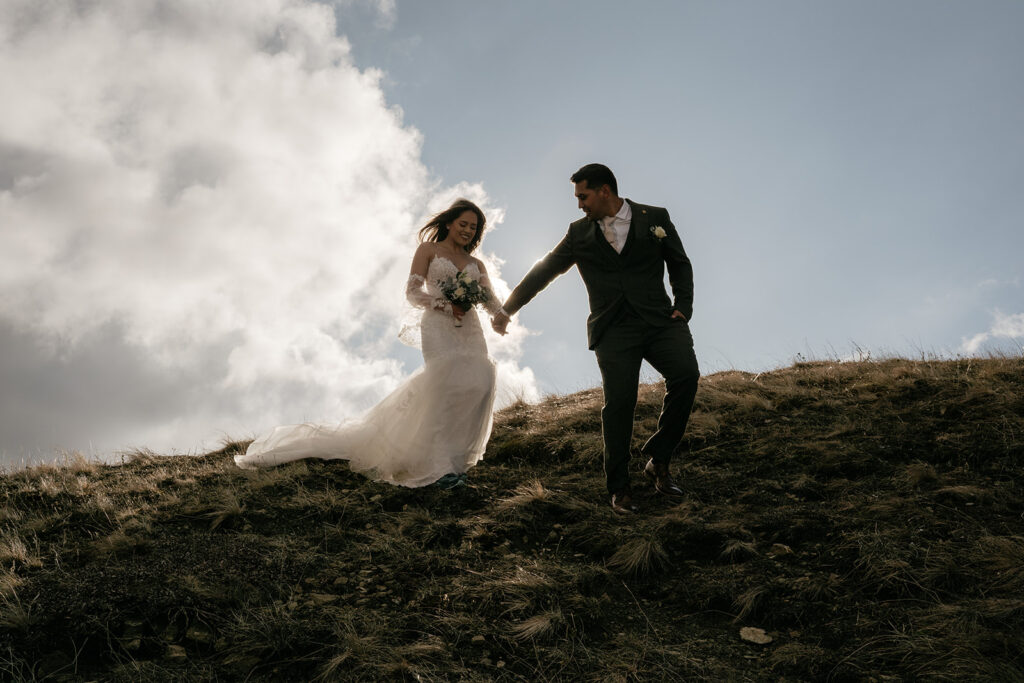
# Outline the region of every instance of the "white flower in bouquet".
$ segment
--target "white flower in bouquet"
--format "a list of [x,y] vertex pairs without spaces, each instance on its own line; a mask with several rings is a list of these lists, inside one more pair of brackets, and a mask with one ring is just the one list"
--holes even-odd
[[[490,294],[478,280],[474,280],[472,275],[463,270],[444,280],[438,280],[437,285],[446,299],[466,312],[477,304],[487,303],[490,299]],[[455,327],[462,327],[462,320],[455,319]]]
[[480,282],[466,271],[461,271],[453,277],[438,281],[438,285],[445,297],[453,304],[467,311],[478,303],[485,303],[489,301],[490,295]]

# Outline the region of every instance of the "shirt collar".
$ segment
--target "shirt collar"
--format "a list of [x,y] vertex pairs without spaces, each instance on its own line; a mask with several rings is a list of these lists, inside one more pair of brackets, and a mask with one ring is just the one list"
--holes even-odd
[[631,218],[631,207],[627,201],[623,200],[622,206],[614,216],[608,216],[602,219],[603,224],[610,224],[616,220],[622,220],[620,221],[630,222]]

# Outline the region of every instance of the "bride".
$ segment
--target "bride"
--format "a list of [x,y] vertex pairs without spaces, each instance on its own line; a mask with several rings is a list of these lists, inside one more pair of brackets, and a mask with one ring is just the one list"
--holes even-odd
[[308,457],[348,460],[351,469],[379,481],[414,488],[434,483],[447,488],[464,483],[465,472],[482,458],[491,429],[496,376],[495,364],[489,359],[480,321],[473,306],[467,310],[446,299],[440,285],[459,278],[478,281],[488,296],[484,304],[493,315],[502,305],[493,294],[483,262],[470,255],[480,242],[486,220],[480,208],[464,198],[432,218],[419,232],[420,243],[414,255],[406,291],[408,302],[423,310],[419,325],[424,366],[362,417],[332,425],[310,423],[278,427],[251,443],[245,454],[234,457],[237,466],[248,469],[271,466]]

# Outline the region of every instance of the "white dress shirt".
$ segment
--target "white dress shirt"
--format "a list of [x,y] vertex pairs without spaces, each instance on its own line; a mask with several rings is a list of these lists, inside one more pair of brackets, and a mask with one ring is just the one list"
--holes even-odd
[[600,220],[603,233],[617,253],[621,253],[627,238],[631,220],[631,208],[628,202],[623,201],[622,206],[618,212],[613,216],[608,216]]

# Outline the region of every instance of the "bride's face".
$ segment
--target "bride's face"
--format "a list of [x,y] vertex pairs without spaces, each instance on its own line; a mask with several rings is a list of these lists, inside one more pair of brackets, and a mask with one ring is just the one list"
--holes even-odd
[[453,242],[457,247],[464,248],[470,244],[475,236],[477,231],[478,220],[475,212],[470,210],[466,210],[457,218],[448,225],[449,233],[447,239]]

